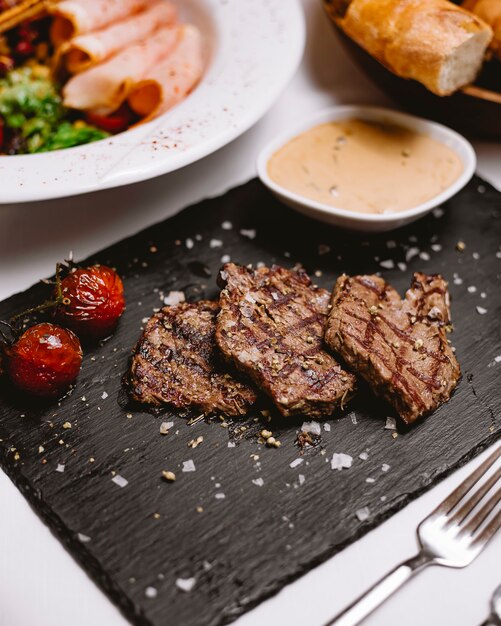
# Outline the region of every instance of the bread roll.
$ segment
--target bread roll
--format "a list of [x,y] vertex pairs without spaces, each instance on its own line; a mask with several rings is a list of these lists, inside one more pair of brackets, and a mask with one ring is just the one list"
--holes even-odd
[[484,58],[485,51],[492,38],[492,29],[478,17],[445,0],[352,0],[343,18],[337,20],[344,32],[379,61],[399,76],[417,80],[437,95],[445,96],[474,81]]
[[466,0],[462,3],[464,8],[474,13],[488,24],[490,25],[493,30],[494,34],[490,47],[496,55],[497,57],[501,59],[501,0]]

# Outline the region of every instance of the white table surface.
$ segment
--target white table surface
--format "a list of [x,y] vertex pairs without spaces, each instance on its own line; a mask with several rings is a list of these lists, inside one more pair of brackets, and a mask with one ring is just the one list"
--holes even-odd
[[[208,196],[215,196],[255,175],[255,159],[261,147],[276,134],[309,113],[334,104],[389,104],[341,51],[321,10],[319,0],[302,0],[308,23],[308,44],[300,70],[280,99],[264,119],[242,137],[212,156],[181,171],[138,185],[91,195],[34,204],[0,207],[0,299],[26,288],[41,277],[52,273],[56,261],[66,256],[70,249],[79,259],[176,212],[184,206]],[[37,517],[7,477],[0,471],[0,626],[125,626],[127,622],[73,560]],[[351,546],[239,620],[236,626],[319,626],[400,560],[411,556],[415,549],[415,526],[479,461],[480,457],[446,480]],[[428,569],[367,620],[368,626],[410,626],[434,625],[476,626],[486,617],[490,593],[501,580],[501,538],[499,534],[473,565],[464,570]],[[476,144],[480,174],[501,189],[501,144]],[[176,625],[166,616],[166,623]]]

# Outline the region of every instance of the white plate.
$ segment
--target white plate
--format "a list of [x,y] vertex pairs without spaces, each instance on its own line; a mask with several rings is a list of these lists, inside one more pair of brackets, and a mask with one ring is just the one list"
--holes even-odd
[[[466,139],[454,131],[440,124],[400,112],[382,108],[352,105],[336,107],[321,111],[304,121],[297,127],[281,135],[265,147],[259,156],[257,166],[259,176],[264,184],[283,202],[294,209],[318,220],[348,229],[369,232],[389,231],[414,221],[423,216],[450,198],[466,185],[473,175],[476,167],[476,157],[474,149]],[[408,210],[391,213],[379,214],[358,213],[319,202],[293,192],[274,182],[268,175],[267,167],[270,157],[279,149],[297,135],[319,124],[345,119],[353,118],[397,125],[425,134],[447,146],[457,153],[463,164],[463,172],[456,181],[441,193],[430,200]]]
[[230,142],[259,120],[272,105],[294,73],[301,59],[305,40],[305,24],[299,0],[178,0],[183,21],[190,21],[197,25],[207,37],[208,66],[201,84],[185,101],[158,119],[106,140],[70,149],[36,155],[0,156],[0,203],[15,203],[67,196],[128,184],[171,172],[200,159]]

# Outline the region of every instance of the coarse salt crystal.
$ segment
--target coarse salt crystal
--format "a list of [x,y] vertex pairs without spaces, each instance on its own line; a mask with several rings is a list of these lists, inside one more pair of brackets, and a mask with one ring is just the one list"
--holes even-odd
[[438,244],[433,244],[432,243],[431,248],[434,252],[440,252],[442,249],[442,245]]
[[231,259],[230,255],[226,254],[221,257],[221,263],[225,264],[230,262],[231,260]]
[[236,447],[236,443],[232,441],[228,441],[227,447],[230,448],[234,448]]
[[101,397],[103,400],[107,398],[108,397],[108,393],[105,391],[104,391],[101,396]]
[[196,470],[193,460],[183,461],[183,466],[182,471],[185,472],[192,472]]
[[185,592],[189,592],[194,588],[196,583],[196,579],[194,577],[190,578],[178,578],[175,583],[178,588],[182,591]]
[[231,230],[233,226],[231,222],[227,220],[222,222],[221,227],[224,230]]
[[253,239],[256,237],[256,230],[254,229],[241,229],[240,232],[241,235],[248,238],[252,240]]
[[435,218],[439,219],[440,218],[444,215],[444,210],[440,207],[436,207],[432,212]]
[[389,416],[386,419],[385,429],[388,430],[396,430],[396,421],[395,417]]
[[299,485],[303,485],[305,482],[305,476],[303,474],[299,474],[298,477]]
[[369,456],[367,452],[365,451],[361,453],[360,452],[359,457],[360,459],[365,461],[366,460],[370,457]]
[[155,598],[158,594],[158,590],[154,587],[150,586],[145,589],[145,596],[149,598]]
[[392,259],[388,259],[380,262],[380,266],[386,269],[393,269],[395,266],[394,262]]
[[390,469],[390,465],[386,463],[384,463],[383,465],[382,463],[381,470],[382,472],[386,472]]
[[370,511],[368,507],[366,506],[356,511],[356,517],[357,517],[359,521],[364,521],[368,519],[370,515]]
[[169,430],[174,427],[174,422],[162,422],[159,429],[160,434],[164,435],[168,434]]
[[304,459],[302,458],[297,458],[290,463],[290,467],[292,468],[296,468],[298,466],[303,463]]
[[128,485],[128,481],[123,477],[121,475],[117,474],[112,478],[112,482],[113,482],[120,487],[123,488]]
[[88,536],[82,533],[78,533],[77,536],[78,540],[83,543],[87,543],[91,541],[91,538]]
[[342,453],[334,453],[331,460],[331,470],[338,470],[347,469],[352,466],[353,458],[349,455]]
[[406,271],[407,267],[406,263],[402,262],[398,262],[398,266],[399,270],[403,272]]
[[419,255],[420,258],[425,261],[429,261],[430,259],[430,255],[426,252],[421,252]]
[[187,238],[185,242],[185,245],[187,249],[191,249],[194,247],[194,243],[193,239],[189,238]]
[[218,248],[222,247],[223,243],[221,240],[213,238],[213,239],[210,240],[209,245],[211,249]]
[[185,301],[185,296],[184,292],[180,291],[170,291],[168,295],[164,297],[163,301],[165,305],[170,306],[177,305]]
[[353,424],[353,425],[357,425],[357,419],[355,414],[353,412],[351,415],[351,420]]
[[485,307],[478,306],[477,305],[476,310],[479,315],[483,315],[487,313],[487,309],[483,308]]
[[418,255],[419,255],[420,251],[419,248],[415,247],[410,247],[407,251],[405,256],[407,264],[413,258]]
[[62,473],[65,471],[65,465],[63,464],[58,464],[56,470],[57,472]]
[[331,425],[328,423],[324,423],[324,429],[326,432],[330,432],[331,430]]
[[215,498],[218,499],[225,499],[226,497],[224,493],[220,492],[219,492],[215,494]]
[[392,249],[397,247],[397,245],[395,241],[393,240],[388,240],[386,243],[387,248]]
[[473,285],[467,287],[467,291],[470,293],[475,293],[477,291],[477,287]]
[[321,426],[318,422],[314,421],[309,421],[311,422],[305,422],[303,423],[301,428],[301,432],[316,435],[320,435],[321,433]]
[[264,481],[263,478],[259,477],[261,478],[254,479],[253,478],[252,483],[260,487],[261,487],[264,485]]
[[370,484],[375,483],[375,479],[371,477],[367,477],[365,482]]

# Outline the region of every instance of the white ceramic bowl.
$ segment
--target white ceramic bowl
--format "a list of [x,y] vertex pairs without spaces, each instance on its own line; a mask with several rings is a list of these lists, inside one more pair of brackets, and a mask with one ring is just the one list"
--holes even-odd
[[[387,109],[354,105],[335,107],[319,112],[296,127],[278,137],[266,146],[259,156],[257,164],[259,176],[264,184],[283,202],[292,208],[315,219],[348,229],[368,232],[389,231],[414,221],[423,216],[450,198],[466,185],[474,173],[476,165],[476,157],[473,147],[466,139],[454,131],[440,124],[410,115]],[[267,167],[269,160],[274,153],[297,135],[317,125],[350,118],[398,125],[425,134],[447,146],[457,153],[463,164],[463,172],[453,184],[441,193],[428,201],[405,211],[382,214],[365,214],[334,207],[305,197],[283,187],[269,178]]]
[[158,119],[108,139],[70,149],[34,155],[0,156],[0,203],[24,202],[73,195],[132,183],[170,172],[194,162],[222,147],[244,132],[264,115],[290,80],[300,61],[304,47],[305,35],[304,18],[299,0],[175,0],[179,7],[182,21],[191,22],[198,26],[206,37],[208,66],[200,84],[188,98]]

